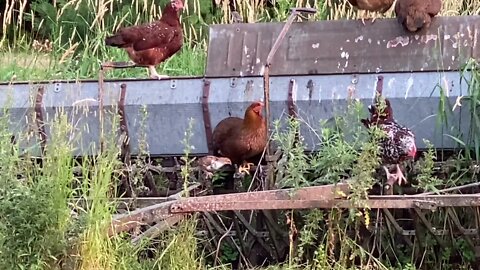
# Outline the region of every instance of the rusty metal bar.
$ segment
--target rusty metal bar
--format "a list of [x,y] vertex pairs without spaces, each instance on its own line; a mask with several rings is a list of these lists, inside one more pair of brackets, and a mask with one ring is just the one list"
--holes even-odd
[[383,213],[385,214],[386,222],[387,227],[393,226],[393,228],[398,234],[402,235],[406,243],[411,247],[413,247],[414,244],[413,243],[408,236],[408,235],[405,234],[405,230],[401,227],[395,219],[391,212],[387,209],[383,209]]
[[[311,200],[315,198],[322,198],[326,200],[334,198],[337,190],[347,194],[349,188],[347,183],[340,183],[336,185],[329,185],[314,187],[303,188],[297,190],[289,189],[239,193],[188,198],[188,202],[197,202],[206,204],[213,200],[216,201],[240,201],[269,200],[271,201],[280,199],[286,201],[291,198],[296,199]],[[173,204],[179,202],[178,198],[180,195],[169,197],[174,200],[153,205],[140,209],[135,210],[130,213],[116,216],[109,231],[110,235],[119,232],[127,231],[140,225],[147,224],[159,220],[167,218],[172,216],[170,209]]]
[[123,232],[128,231],[139,226],[151,223],[158,220],[162,220],[174,216],[169,213],[169,209],[174,201],[169,201],[163,203],[150,206],[144,208],[138,209],[127,214],[119,215],[113,220],[108,232],[110,236]]
[[132,62],[103,62],[101,66],[106,69],[122,69],[127,68],[144,67],[148,67],[146,66],[138,65]]
[[313,8],[292,8],[290,9],[291,13],[286,22],[284,26],[271,49],[267,57],[266,64],[268,66],[270,66],[273,58],[275,54],[280,46],[284,38],[290,27],[297,15],[301,13],[316,14],[317,10]]
[[131,240],[131,243],[135,245],[139,244],[143,239],[152,239],[158,236],[164,231],[170,228],[185,218],[185,215],[175,215],[160,221],[155,225],[151,227],[144,232],[138,236]]
[[480,182],[474,182],[476,183],[464,184],[466,185],[457,186],[439,190],[438,191],[424,192],[424,193],[412,195],[415,196],[423,196],[437,194],[449,192],[453,191],[457,191],[468,188],[480,186]]
[[[166,198],[171,201],[162,202],[158,204],[148,206],[143,208],[137,209],[129,213],[118,215],[113,219],[111,226],[109,229],[109,235],[113,235],[117,233],[127,231],[139,226],[152,223],[153,222],[166,219],[171,217],[175,215],[170,214],[169,209],[172,203],[183,196],[185,196],[186,191],[182,190],[181,191]],[[188,187],[186,192],[189,192],[198,187],[201,184],[195,184]]]
[[[299,13],[306,13],[315,14],[318,10],[311,8],[292,8],[291,13],[279,35],[275,41],[267,57],[264,69],[263,77],[264,89],[265,118],[266,126],[267,138],[270,138],[270,128],[269,126],[270,120],[270,69],[272,62],[274,56],[281,44],[285,36],[294,20]],[[266,187],[267,189],[271,189],[274,185],[273,168],[272,162],[267,161],[268,165],[268,173]],[[271,153],[271,149],[270,140],[269,140],[266,147],[266,156],[269,157]]]
[[[117,112],[120,117],[120,127],[121,149],[121,158],[124,166],[130,166],[131,160],[130,138],[128,128],[126,115],[125,110],[125,102],[127,86],[124,82],[121,87],[120,97],[118,103],[118,110]],[[130,175],[129,170],[124,170],[122,174],[121,183],[124,187],[125,192],[125,196],[130,197],[132,196],[132,192],[130,184]]]
[[363,208],[368,207],[372,209],[381,209],[385,208],[392,209],[400,209],[417,208],[424,203],[438,207],[459,207],[480,206],[480,194],[474,195],[440,195],[424,197],[400,196],[372,196],[361,205],[354,205],[347,199],[322,198],[308,199],[301,198],[293,199],[260,199],[254,200],[250,199],[222,200],[216,199],[216,195],[200,198],[179,200],[170,206],[170,213],[182,213],[202,211],[217,211],[240,210],[290,209],[329,208]]
[[43,98],[45,91],[45,90],[44,86],[39,86],[37,90],[37,93],[35,101],[35,109],[36,123],[38,130],[38,134],[40,137],[40,141],[41,151],[42,155],[45,154],[45,150],[47,141],[47,136],[45,128],[45,124],[43,116]]
[[103,153],[105,149],[104,132],[104,95],[105,81],[104,83],[105,75],[105,69],[103,65],[103,63],[100,67],[99,71],[98,80],[98,90],[99,112],[99,126],[100,132],[99,137],[100,149],[100,153]]
[[213,155],[213,135],[209,110],[209,106],[208,102],[209,100],[210,86],[211,82],[205,78],[203,86],[202,101],[202,108],[204,124],[206,138],[207,142],[207,146],[209,155]]

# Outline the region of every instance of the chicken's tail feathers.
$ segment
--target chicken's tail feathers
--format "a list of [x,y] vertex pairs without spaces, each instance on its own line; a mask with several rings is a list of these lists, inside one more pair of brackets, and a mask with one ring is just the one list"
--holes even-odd
[[126,43],[123,38],[122,35],[118,35],[118,34],[106,38],[105,41],[105,45],[115,47],[120,47],[120,48],[125,46],[126,44]]

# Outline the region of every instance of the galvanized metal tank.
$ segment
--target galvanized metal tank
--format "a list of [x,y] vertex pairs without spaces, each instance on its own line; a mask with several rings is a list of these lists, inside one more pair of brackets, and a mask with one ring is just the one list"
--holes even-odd
[[[422,139],[428,139],[438,148],[454,148],[457,142],[446,135],[456,136],[466,133],[469,127],[469,108],[465,105],[452,110],[457,98],[468,93],[468,71],[462,74],[461,68],[469,58],[480,60],[479,32],[480,28],[480,16],[457,17],[437,17],[428,31],[413,34],[405,32],[394,19],[376,20],[374,24],[362,25],[360,21],[354,20],[294,23],[274,58],[270,74],[270,89],[271,119],[285,118],[288,113],[288,104],[294,104],[303,123],[301,131],[309,150],[314,150],[319,142],[318,136],[311,128],[345,110],[348,96],[358,99],[366,105],[371,103],[380,75],[382,78],[383,95],[390,99],[396,119],[415,131],[419,148],[425,147]],[[144,133],[149,152],[154,156],[182,155],[184,148],[182,141],[189,124],[189,119],[193,119],[192,154],[208,154],[208,135],[219,121],[228,116],[243,116],[245,108],[253,101],[263,99],[263,73],[266,56],[282,26],[280,23],[211,25],[207,64],[205,77],[192,78],[178,77],[160,81],[145,79],[105,81],[102,93],[103,109],[117,115],[122,107],[126,122],[121,130],[128,131],[131,153],[137,154]],[[75,128],[71,135],[76,155],[92,155],[98,153],[100,141],[99,98],[99,82],[89,80],[0,84],[0,106],[10,107],[11,128],[19,139],[21,133],[31,135],[21,140],[22,150],[37,155],[41,152],[39,132],[47,142],[51,136],[49,125],[59,110],[66,112],[70,122]],[[445,101],[448,127],[439,122],[439,105]],[[120,123],[111,126],[112,120],[107,112],[105,120],[106,130],[120,133]]]

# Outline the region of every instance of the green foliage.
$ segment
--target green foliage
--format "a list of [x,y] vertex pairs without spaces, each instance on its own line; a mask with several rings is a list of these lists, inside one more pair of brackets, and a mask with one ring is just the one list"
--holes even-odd
[[[480,161],[480,118],[479,114],[480,106],[480,66],[475,60],[471,59],[467,64],[464,71],[470,71],[470,78],[465,78],[465,81],[468,85],[468,96],[464,97],[467,102],[465,107],[467,107],[469,112],[469,119],[471,124],[469,129],[469,133],[467,136],[467,145],[470,147],[466,150],[473,150],[474,158],[478,161]],[[467,154],[468,156],[470,151],[468,151]]]
[[280,187],[285,187],[287,186],[296,188],[310,185],[306,177],[306,173],[309,168],[308,163],[308,158],[305,152],[305,148],[303,144],[303,137],[298,137],[300,125],[299,121],[293,118],[289,118],[287,124],[288,126],[286,131],[282,133],[279,129],[281,123],[277,120],[274,125],[275,129],[273,136],[274,141],[278,142],[283,152],[283,155],[277,166],[277,179],[280,180],[276,183]]
[[419,160],[417,165],[420,169],[420,171],[416,178],[418,182],[417,186],[426,192],[431,191],[437,191],[436,186],[441,185],[441,180],[434,176],[433,177],[433,172],[435,164],[436,154],[432,144],[427,140],[424,139],[424,143],[425,143],[427,147],[427,151],[425,152],[423,157]]
[[10,141],[12,134],[8,134],[8,113],[0,119],[2,133],[0,146],[2,154],[0,160],[0,179],[0,269],[43,269],[48,266],[53,266],[66,248],[66,234],[70,224],[70,211],[67,202],[72,193],[70,186],[72,179],[71,171],[73,166],[71,149],[66,138],[70,128],[64,115],[54,120],[54,124],[51,129],[51,143],[56,146],[55,149],[47,148],[42,168],[28,161],[20,161],[17,150],[18,144],[12,145]]

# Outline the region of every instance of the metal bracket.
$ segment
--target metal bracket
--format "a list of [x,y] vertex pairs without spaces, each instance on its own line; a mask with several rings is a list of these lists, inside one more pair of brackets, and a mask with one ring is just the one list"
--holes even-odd
[[237,79],[235,78],[231,78],[230,81],[230,86],[231,88],[235,88],[237,85],[237,81],[236,83]]
[[61,83],[57,83],[59,82],[55,83],[55,86],[53,91],[56,93],[59,93],[61,90]]
[[294,99],[293,100],[294,91],[296,91],[296,83],[295,79],[291,79],[289,83],[288,96],[287,100],[288,108],[288,112],[291,117],[296,118],[297,116],[297,108]]
[[311,79],[307,82],[307,86],[306,87],[308,91],[309,95],[309,103],[310,105],[313,98],[313,94],[314,90],[315,87],[312,79]]
[[45,151],[47,140],[47,135],[45,129],[45,125],[43,117],[43,111],[42,107],[43,103],[43,98],[45,91],[45,90],[44,86],[39,86],[37,90],[37,93],[35,101],[35,107],[36,123],[38,130],[38,131],[40,138],[41,150],[42,156],[45,152]]
[[171,79],[170,82],[170,88],[172,89],[176,89],[177,81],[176,79]]
[[213,135],[210,116],[209,109],[209,105],[208,103],[210,87],[211,83],[210,81],[205,79],[204,81],[202,99],[202,108],[204,124],[206,138],[207,142],[208,152],[211,156],[213,153]]
[[381,75],[380,74],[377,78],[376,90],[377,94],[382,95],[383,93],[383,81],[384,77]]

